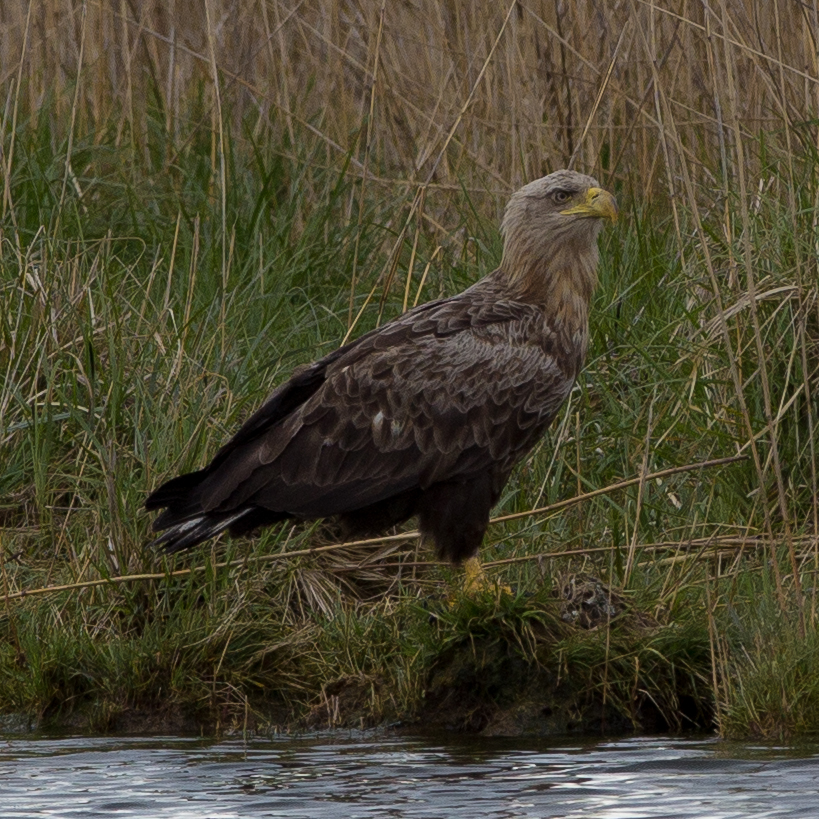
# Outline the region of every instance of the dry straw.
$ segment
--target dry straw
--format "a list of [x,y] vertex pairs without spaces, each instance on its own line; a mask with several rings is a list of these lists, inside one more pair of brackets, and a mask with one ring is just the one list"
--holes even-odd
[[[14,123],[21,99],[29,111],[53,95],[56,129],[85,134],[103,129],[116,115],[121,140],[145,141],[149,106],[159,105],[171,132],[184,139],[192,127],[215,128],[215,165],[223,153],[222,118],[241,124],[250,113],[275,144],[292,143],[304,129],[323,141],[329,161],[351,155],[351,172],[378,183],[505,191],[544,172],[571,163],[630,180],[642,195],[668,184],[668,193],[686,197],[685,170],[694,185],[712,188],[754,180],[759,165],[751,145],[760,131],[780,131],[794,151],[804,140],[816,146],[816,127],[804,127],[817,101],[816,11],[812,4],[773,0],[661,3],[638,0],[602,4],[541,2],[471,3],[280,2],[267,0],[174,0],[138,4],[35,0],[0,5],[0,74]],[[206,110],[192,111],[191,102],[204,87]]]

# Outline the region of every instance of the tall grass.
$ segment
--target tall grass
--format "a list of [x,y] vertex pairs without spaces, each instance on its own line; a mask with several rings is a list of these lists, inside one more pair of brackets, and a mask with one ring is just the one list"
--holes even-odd
[[[110,724],[114,712],[162,701],[225,721],[245,719],[248,708],[332,708],[333,684],[352,679],[377,716],[404,715],[417,708],[432,668],[485,621],[512,623],[505,635],[530,663],[574,676],[633,719],[635,696],[661,701],[670,725],[680,674],[711,704],[723,733],[815,731],[815,573],[819,568],[817,466],[817,115],[819,10],[783,0],[678,4],[673,11],[649,2],[485,5],[223,2],[108,5],[48,2],[0,6],[3,195],[0,217],[0,512],[4,605],[0,620],[0,708],[63,714],[94,701],[96,725]],[[205,566],[200,573],[77,589],[19,602],[23,590],[163,571],[163,562],[146,548],[149,521],[140,509],[146,494],[168,476],[202,465],[268,391],[295,367],[422,300],[458,291],[498,263],[497,222],[507,195],[522,182],[567,164],[592,173],[619,195],[624,219],[604,237],[602,283],[593,311],[593,345],[585,373],[550,434],[509,486],[496,514],[520,516],[492,526],[483,554],[501,578],[533,596],[513,602],[487,599],[481,615],[437,614],[435,628],[419,600],[448,576],[412,538],[268,561],[279,549],[301,552],[326,537],[314,528],[271,531],[252,543],[216,545],[173,564]],[[551,577],[590,572],[616,586],[653,626],[578,635],[552,624]],[[555,513],[521,514],[637,476],[637,482]],[[646,479],[675,466],[738,455],[741,463]],[[779,696],[771,693],[780,666],[794,670]],[[781,651],[773,666],[764,648],[773,632]]]

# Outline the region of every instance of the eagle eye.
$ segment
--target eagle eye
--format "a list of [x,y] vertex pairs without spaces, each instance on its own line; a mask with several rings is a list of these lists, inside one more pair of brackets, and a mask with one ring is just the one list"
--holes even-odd
[[557,190],[552,194],[552,198],[555,203],[559,205],[564,204],[571,199],[571,192],[564,190]]

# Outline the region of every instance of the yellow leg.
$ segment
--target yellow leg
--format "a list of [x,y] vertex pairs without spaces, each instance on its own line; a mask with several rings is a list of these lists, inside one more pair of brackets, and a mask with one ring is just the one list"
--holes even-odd
[[471,557],[464,562],[464,591],[467,593],[479,592],[488,588],[490,583],[477,557]]
[[511,588],[505,584],[501,585],[496,581],[490,580],[485,573],[479,560],[476,556],[466,560],[464,564],[464,592],[467,594],[474,594],[489,590],[492,591],[499,591],[508,594],[512,594]]

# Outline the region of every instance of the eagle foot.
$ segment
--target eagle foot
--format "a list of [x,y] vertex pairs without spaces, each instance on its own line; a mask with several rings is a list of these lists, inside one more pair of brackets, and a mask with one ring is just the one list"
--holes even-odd
[[463,590],[467,595],[474,596],[487,591],[498,592],[503,594],[512,595],[512,588],[505,584],[501,584],[498,580],[492,580],[486,574],[478,558],[476,557],[471,557],[464,562],[464,579]]

